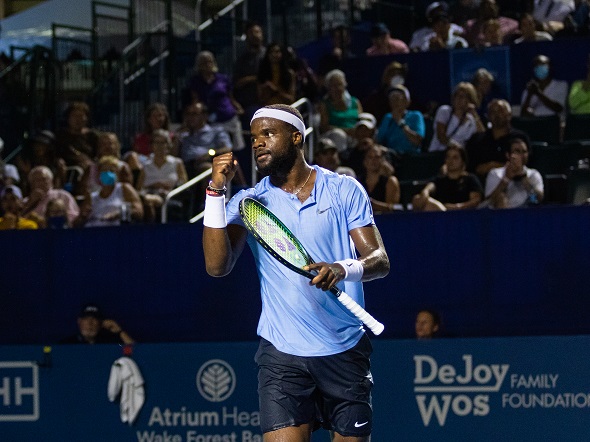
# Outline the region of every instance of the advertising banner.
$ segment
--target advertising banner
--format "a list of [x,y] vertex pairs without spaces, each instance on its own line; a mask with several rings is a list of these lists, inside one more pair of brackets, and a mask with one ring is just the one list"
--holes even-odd
[[[0,440],[25,442],[30,441],[241,442],[260,441],[257,389],[257,369],[253,360],[257,342],[242,343],[170,344],[140,344],[131,349],[113,345],[40,347],[32,346],[0,346]],[[590,363],[584,353],[590,346],[590,336],[517,338],[413,340],[373,340],[372,370],[375,382],[373,398],[374,410],[373,441],[520,441],[590,440]],[[313,434],[313,441],[329,441],[328,432],[320,430]]]

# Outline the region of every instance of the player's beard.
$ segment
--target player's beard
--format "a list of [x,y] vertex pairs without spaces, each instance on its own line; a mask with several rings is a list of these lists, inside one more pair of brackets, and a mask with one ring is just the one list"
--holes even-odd
[[296,146],[292,145],[282,154],[271,153],[271,160],[264,166],[257,165],[257,169],[262,176],[286,176],[290,171],[296,162],[298,154]]

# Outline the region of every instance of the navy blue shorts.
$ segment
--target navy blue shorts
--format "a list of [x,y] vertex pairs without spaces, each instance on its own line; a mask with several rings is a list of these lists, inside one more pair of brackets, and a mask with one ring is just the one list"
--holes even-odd
[[303,357],[290,355],[279,351],[267,340],[261,339],[255,360],[259,367],[258,384],[261,429],[263,433],[291,426],[311,424],[315,430],[320,427],[335,431],[343,436],[356,437],[365,437],[371,435],[372,425],[372,416],[371,393],[373,383],[370,367],[371,343],[366,333],[357,344],[349,350],[335,355],[316,357]]

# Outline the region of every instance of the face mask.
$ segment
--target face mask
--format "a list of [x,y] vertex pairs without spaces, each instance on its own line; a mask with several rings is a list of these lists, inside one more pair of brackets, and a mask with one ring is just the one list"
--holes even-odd
[[398,85],[404,85],[405,80],[403,76],[399,75],[395,75],[395,76],[391,78],[389,87],[390,86],[392,88]]
[[549,73],[549,66],[544,64],[540,65],[538,65],[534,67],[534,76],[539,80],[544,80],[548,77]]
[[62,229],[67,227],[67,218],[64,216],[55,216],[53,217],[49,217],[47,220],[48,227],[54,229]]
[[117,179],[117,174],[111,171],[102,171],[100,174],[100,183],[106,186],[111,186],[115,184]]

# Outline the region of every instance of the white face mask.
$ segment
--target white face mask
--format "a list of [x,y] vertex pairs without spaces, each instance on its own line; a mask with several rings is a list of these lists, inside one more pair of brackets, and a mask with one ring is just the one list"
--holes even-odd
[[391,78],[389,86],[392,87],[394,87],[398,85],[404,85],[405,80],[403,76],[399,75],[395,75],[395,76]]

